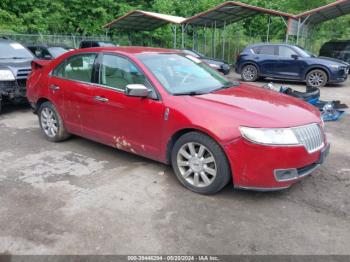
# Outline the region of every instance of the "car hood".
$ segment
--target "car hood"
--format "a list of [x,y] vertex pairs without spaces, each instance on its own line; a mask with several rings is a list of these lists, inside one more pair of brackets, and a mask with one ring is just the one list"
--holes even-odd
[[316,62],[323,63],[325,62],[329,64],[333,64],[335,63],[339,64],[343,66],[349,66],[349,64],[348,63],[338,59],[334,58],[319,56],[321,57],[312,58],[318,61]]
[[228,115],[232,121],[237,121],[237,125],[242,125],[254,127],[292,127],[304,125],[321,121],[319,111],[314,107],[301,100],[273,91],[258,87],[246,84],[242,84],[239,86],[221,90],[216,92],[203,95],[189,97],[191,103],[207,107],[215,108],[220,115]]

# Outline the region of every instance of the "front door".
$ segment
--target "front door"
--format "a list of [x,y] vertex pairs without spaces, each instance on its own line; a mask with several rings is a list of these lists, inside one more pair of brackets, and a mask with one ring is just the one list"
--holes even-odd
[[[164,118],[164,107],[162,102],[157,96],[155,91],[141,70],[131,61],[128,58],[112,54],[104,54],[99,57],[99,85],[95,87],[94,91],[95,107],[94,105],[95,133],[95,137],[98,137],[100,141],[113,146],[119,149],[146,156],[155,159],[159,159],[161,143],[160,134],[163,130]],[[148,87],[151,91],[150,98],[130,97],[125,95],[125,89],[128,84],[142,84]]]
[[294,79],[301,79],[302,77],[302,72],[304,71],[305,67],[303,60],[303,58],[298,56],[298,54],[291,48],[287,46],[282,46],[282,45],[278,47],[279,57],[278,61],[276,61],[276,76],[283,78]]

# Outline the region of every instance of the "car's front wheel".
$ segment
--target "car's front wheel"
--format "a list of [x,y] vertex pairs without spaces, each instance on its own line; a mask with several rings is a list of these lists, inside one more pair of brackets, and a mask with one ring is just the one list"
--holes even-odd
[[256,81],[257,80],[259,76],[258,74],[258,70],[256,66],[249,64],[250,65],[245,65],[242,69],[241,76],[243,80],[243,81],[252,82]]
[[311,71],[307,74],[306,79],[307,86],[316,87],[322,87],[326,85],[328,80],[328,77],[325,71],[318,69],[316,69]]
[[197,193],[206,194],[212,194],[221,190],[229,181],[231,177],[231,171],[225,154],[219,145],[211,138],[199,132],[190,132],[180,137],[176,142],[173,148],[171,158],[172,166],[179,181],[187,188]]
[[41,129],[43,133],[48,140],[52,142],[59,142],[64,140],[68,138],[70,134],[67,131],[65,127],[62,119],[55,107],[51,102],[44,102],[40,107],[38,111],[39,121]]

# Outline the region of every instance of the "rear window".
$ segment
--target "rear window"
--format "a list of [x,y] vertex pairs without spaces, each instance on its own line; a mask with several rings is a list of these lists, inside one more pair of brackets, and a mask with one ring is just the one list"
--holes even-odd
[[257,54],[270,55],[276,55],[275,48],[275,46],[271,46],[265,45],[263,46],[257,46],[253,47],[250,49],[253,54]]
[[260,50],[259,54],[270,55],[275,55],[275,47],[273,46],[262,46],[260,49]]

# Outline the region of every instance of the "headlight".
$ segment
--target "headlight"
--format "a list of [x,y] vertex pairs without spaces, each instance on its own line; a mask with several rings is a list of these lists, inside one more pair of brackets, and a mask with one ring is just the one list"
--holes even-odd
[[329,66],[334,69],[338,69],[341,67],[339,65],[333,64]]
[[15,78],[13,74],[10,70],[0,70],[0,81],[11,81],[15,80]]
[[215,64],[209,64],[209,66],[214,68],[218,69],[221,67],[219,65]]
[[262,144],[275,145],[298,145],[299,143],[297,138],[291,128],[256,128],[244,127],[240,127],[240,131],[243,137],[254,143]]

